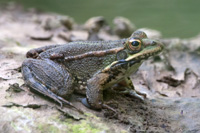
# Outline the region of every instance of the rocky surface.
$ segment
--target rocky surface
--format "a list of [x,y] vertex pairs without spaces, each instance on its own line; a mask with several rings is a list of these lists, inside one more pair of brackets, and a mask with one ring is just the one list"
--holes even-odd
[[163,39],[160,32],[154,30],[142,29],[147,33],[149,37],[154,38],[161,39],[165,45],[165,50],[159,55],[143,63],[138,72],[132,75],[132,79],[136,89],[147,94],[147,99],[143,102],[128,96],[118,94],[117,92],[110,90],[106,91],[104,99],[106,103],[117,110],[117,114],[105,109],[99,112],[85,108],[77,99],[84,96],[73,94],[70,100],[74,105],[84,111],[84,114],[80,114],[69,107],[60,108],[55,102],[47,98],[32,92],[25,86],[20,71],[20,67],[25,57],[27,51],[34,48],[52,44],[63,44],[71,41],[82,40],[114,40],[119,39],[126,30],[129,33],[136,30],[134,25],[128,19],[121,17],[116,18],[113,22],[117,25],[114,28],[110,27],[104,18],[100,16],[91,18],[82,25],[78,25],[72,17],[49,13],[40,12],[35,9],[24,10],[20,5],[9,4],[0,8],[0,117],[0,132],[18,132],[22,133],[33,132],[93,132],[159,132],[178,132],[195,133],[200,132],[200,81],[200,60],[199,56],[200,44],[200,36],[189,39],[183,39],[181,40],[177,38]]

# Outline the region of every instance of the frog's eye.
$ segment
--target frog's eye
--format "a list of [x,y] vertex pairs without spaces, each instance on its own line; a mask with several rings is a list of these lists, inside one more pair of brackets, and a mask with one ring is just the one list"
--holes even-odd
[[138,39],[131,39],[129,40],[127,46],[128,44],[128,49],[129,49],[133,51],[137,51],[141,49],[141,41]]

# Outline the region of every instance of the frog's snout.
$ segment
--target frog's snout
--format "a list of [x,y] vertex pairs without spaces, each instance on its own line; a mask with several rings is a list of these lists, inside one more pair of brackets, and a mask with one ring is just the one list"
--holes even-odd
[[159,51],[162,51],[164,47],[164,44],[162,42],[158,41],[154,41],[155,44],[153,45],[160,47],[161,50]]
[[144,46],[144,47],[153,46],[158,46],[163,47],[163,43],[157,40],[145,39],[143,39],[142,42]]

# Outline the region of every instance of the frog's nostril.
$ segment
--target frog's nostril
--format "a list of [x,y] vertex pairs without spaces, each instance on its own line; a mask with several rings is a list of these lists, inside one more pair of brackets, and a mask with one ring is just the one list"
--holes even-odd
[[152,41],[152,45],[156,45],[157,44],[156,41]]

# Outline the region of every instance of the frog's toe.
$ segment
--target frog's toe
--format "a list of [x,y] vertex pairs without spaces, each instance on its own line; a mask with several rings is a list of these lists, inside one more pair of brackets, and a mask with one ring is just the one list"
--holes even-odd
[[85,98],[81,99],[82,104],[88,108],[92,109],[90,108],[92,108],[87,101],[87,100],[88,99]]
[[129,95],[130,96],[138,99],[142,101],[144,101],[146,97],[146,94],[144,93],[139,92],[132,89],[131,90],[127,89],[125,91],[121,91],[120,93]]
[[[87,98],[82,98],[84,99],[81,99],[82,104],[88,108],[97,110],[101,110],[99,109],[92,108],[92,106],[88,103]],[[105,104],[102,104],[102,108],[110,110],[116,113],[117,113],[117,111],[111,107]]]
[[101,106],[105,109],[107,109],[113,111],[115,113],[117,113],[117,111],[108,105],[104,104]]
[[81,99],[82,104],[88,108],[91,109],[98,111],[102,110],[100,109],[102,108],[98,108],[94,106],[91,106],[87,100],[87,98],[82,98],[84,99]]

